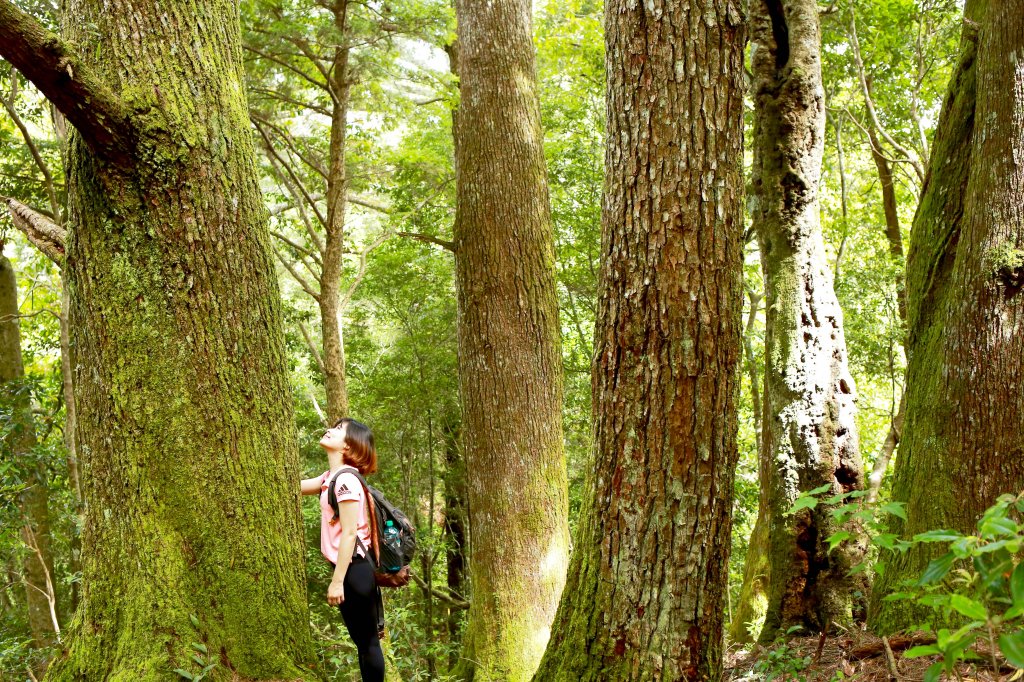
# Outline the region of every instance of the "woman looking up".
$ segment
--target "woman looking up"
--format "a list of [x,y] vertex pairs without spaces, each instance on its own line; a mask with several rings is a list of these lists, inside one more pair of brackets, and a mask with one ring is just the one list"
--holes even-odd
[[[355,467],[363,476],[376,472],[377,459],[372,432],[366,425],[349,418],[343,418],[324,434],[320,443],[327,456],[329,469],[319,476],[301,481],[301,490],[304,495],[319,494],[321,513],[321,552],[334,567],[333,577],[327,591],[327,604],[337,605],[352,640],[357,648],[362,682],[384,682],[385,666],[379,638],[380,595],[375,579],[371,543],[371,528],[365,489],[355,474],[341,470],[347,467]],[[329,502],[329,485],[333,482],[338,504],[337,518]]]

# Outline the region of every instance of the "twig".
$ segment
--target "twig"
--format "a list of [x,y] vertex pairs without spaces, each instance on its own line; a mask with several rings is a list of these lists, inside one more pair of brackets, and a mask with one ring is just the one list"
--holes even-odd
[[830,621],[826,621],[825,625],[820,634],[816,651],[813,660],[816,665],[819,661],[827,638]]
[[445,592],[436,586],[432,586],[432,589],[428,587],[427,583],[415,574],[410,571],[410,576],[417,585],[425,591],[429,589],[435,597],[449,605],[456,610],[464,610],[470,608],[470,602],[450,591]]
[[898,682],[900,678],[893,651],[889,644],[888,638],[883,635],[882,642],[884,647],[886,663],[890,674],[891,680]]

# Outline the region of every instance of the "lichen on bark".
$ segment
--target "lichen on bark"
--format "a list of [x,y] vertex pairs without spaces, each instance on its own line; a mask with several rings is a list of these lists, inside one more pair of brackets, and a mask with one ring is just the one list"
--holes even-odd
[[791,515],[787,512],[801,492],[828,485],[836,495],[863,488],[864,480],[855,421],[855,393],[846,353],[842,313],[834,291],[821,233],[818,196],[825,126],[817,4],[805,0],[759,0],[751,6],[755,117],[753,178],[751,184],[752,223],[758,236],[766,296],[765,381],[763,396],[761,466],[768,468],[759,522],[768,524],[768,606],[760,641],[769,642],[792,626],[818,632],[831,624],[848,627],[864,606],[855,604],[854,593],[866,594],[866,583],[847,574],[864,553],[862,543],[856,538],[831,551],[827,539],[838,529],[826,504]]

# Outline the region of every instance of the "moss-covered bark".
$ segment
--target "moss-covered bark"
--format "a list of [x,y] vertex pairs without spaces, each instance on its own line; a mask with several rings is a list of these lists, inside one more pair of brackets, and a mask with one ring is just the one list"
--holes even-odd
[[567,477],[562,436],[562,370],[554,269],[554,252],[532,38],[531,3],[527,0],[457,0],[458,60],[461,99],[454,126],[457,197],[455,231],[460,387],[469,514],[471,602],[459,675],[482,682],[522,682],[530,679],[543,653],[564,581],[569,549]]
[[[906,421],[895,472],[892,498],[906,502],[907,522],[895,521],[892,530],[906,537],[927,529],[948,527],[969,533],[981,512],[1003,492],[1019,492],[1024,486],[1024,299],[1024,258],[1018,257],[1024,247],[1024,124],[1024,4],[1019,0],[995,3],[967,1],[960,59],[940,115],[928,172],[912,231],[908,260],[908,364]],[[925,545],[893,559],[875,584],[872,599],[871,626],[884,633],[916,623],[920,615],[901,603],[882,602],[881,598],[900,587],[901,581],[919,576],[936,547]]]
[[758,0],[751,5],[752,57],[755,109],[754,160],[751,196],[753,222],[759,241],[766,297],[765,383],[763,396],[761,465],[768,467],[767,496],[769,595],[762,642],[795,625],[814,632],[833,624],[849,626],[857,609],[852,593],[866,594],[866,582],[849,578],[849,568],[861,558],[864,548],[854,540],[830,552],[827,538],[838,530],[826,505],[786,515],[799,493],[829,484],[836,494],[863,488],[864,480],[855,422],[854,384],[847,365],[842,313],[835,295],[820,228],[818,194],[825,124],[817,3],[812,0]]
[[310,678],[314,661],[304,593],[302,539],[296,484],[299,474],[285,364],[279,297],[255,166],[242,80],[239,21],[236,5],[220,0],[186,0],[160,4],[71,0],[64,8],[64,34],[84,64],[118,96],[130,124],[131,146],[109,156],[82,131],[70,136],[67,168],[70,232],[65,267],[70,299],[71,359],[78,408],[77,437],[87,511],[84,531],[81,599],[64,652],[48,672],[47,680],[177,680],[174,667],[194,671],[192,643],[203,643],[218,666],[211,679],[265,680]]
[[21,536],[26,548],[23,561],[21,580],[24,584],[29,626],[33,637],[33,645],[40,647],[56,644],[56,593],[50,537],[51,533],[46,466],[32,451],[36,444],[31,398],[24,380],[24,368],[21,354],[19,309],[17,301],[17,281],[11,262],[0,252],[0,399],[8,422],[4,425],[4,436],[0,444],[4,457],[25,472],[25,489],[18,497],[18,508],[22,515]]
[[736,401],[741,332],[742,135],[743,19],[735,3],[666,0],[643,3],[613,1],[606,4],[607,138],[600,291],[596,325],[593,395],[595,454],[566,585],[547,651],[535,678],[539,682],[654,680],[718,680],[721,673],[733,482],[736,460]]

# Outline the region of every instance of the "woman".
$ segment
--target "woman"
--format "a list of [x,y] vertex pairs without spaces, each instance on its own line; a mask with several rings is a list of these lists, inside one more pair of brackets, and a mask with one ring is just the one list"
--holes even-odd
[[[379,594],[374,575],[374,564],[366,552],[372,552],[370,525],[365,491],[359,479],[351,472],[337,472],[344,467],[354,467],[364,476],[377,470],[377,459],[372,432],[365,424],[344,417],[323,435],[320,444],[327,454],[329,469],[318,477],[303,480],[300,487],[303,495],[319,494],[321,513],[321,552],[334,567],[333,577],[327,592],[327,603],[339,606],[343,620],[358,651],[362,682],[384,682],[385,666],[378,633]],[[338,504],[337,519],[328,501],[328,485],[333,478]]]

